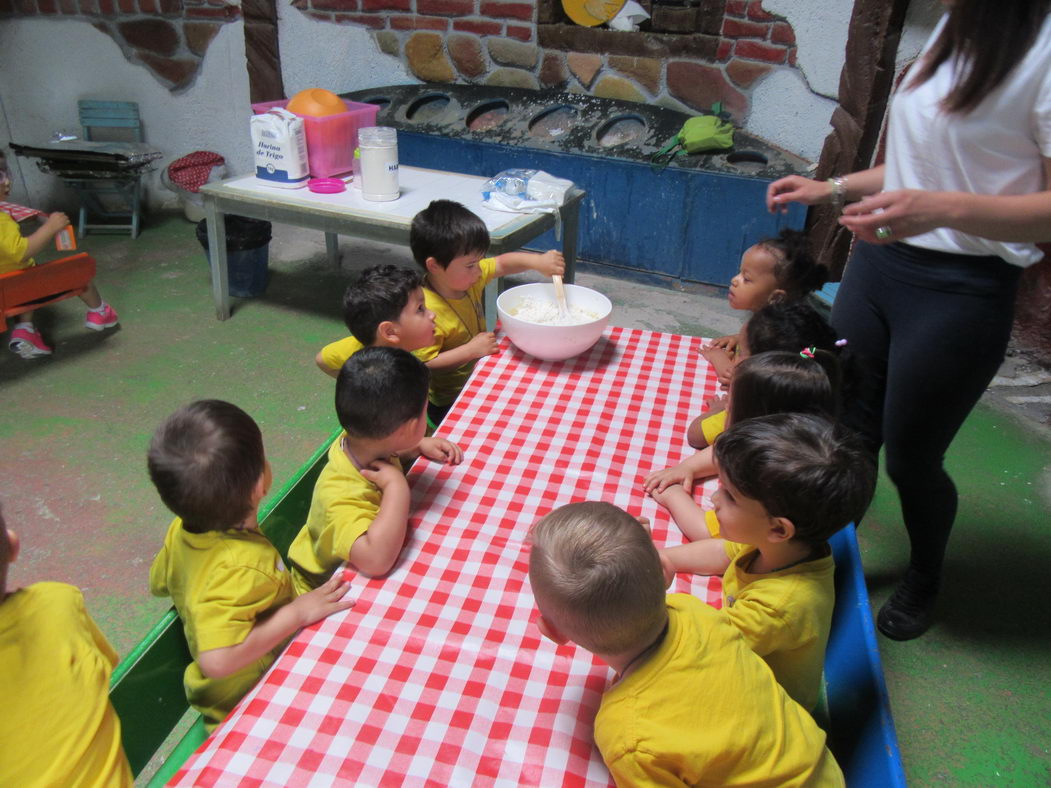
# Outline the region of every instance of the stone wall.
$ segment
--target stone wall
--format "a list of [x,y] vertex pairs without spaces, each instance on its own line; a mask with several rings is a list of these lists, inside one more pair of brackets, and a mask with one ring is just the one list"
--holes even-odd
[[220,0],[0,0],[0,19],[47,17],[87,22],[113,39],[129,62],[140,64],[150,71],[160,83],[174,92],[185,90],[198,74],[204,55],[222,24],[239,19],[241,12],[239,5]]
[[637,33],[577,26],[566,19],[559,0],[539,0],[535,3],[510,0],[293,0],[293,6],[314,19],[340,24],[362,25],[371,30],[381,50],[402,60],[413,75],[426,82],[461,82],[525,88],[555,88],[601,96],[657,104],[689,111],[703,111],[719,100],[741,125],[749,114],[751,89],[761,77],[776,68],[794,69],[796,58],[795,34],[789,22],[764,10],[761,0],[684,0],[673,6],[650,0],[642,3],[653,16]]

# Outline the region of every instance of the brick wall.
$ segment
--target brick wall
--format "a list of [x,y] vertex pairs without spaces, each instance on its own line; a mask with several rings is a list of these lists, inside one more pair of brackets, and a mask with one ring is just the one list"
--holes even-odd
[[241,14],[240,7],[221,0],[0,0],[0,19],[35,17],[74,19],[86,22],[113,38],[129,61],[143,65],[164,85],[175,91],[188,87],[198,73],[204,54],[222,24],[238,19]]
[[462,82],[538,89],[549,87],[692,110],[705,110],[720,100],[740,124],[748,113],[751,87],[772,68],[796,66],[795,35],[790,23],[763,10],[762,0],[642,0],[651,17],[637,33],[576,26],[565,17],[560,0],[521,2],[514,0],[293,0],[293,6],[311,17],[325,22],[368,26],[383,52],[400,58],[414,75],[427,82]]

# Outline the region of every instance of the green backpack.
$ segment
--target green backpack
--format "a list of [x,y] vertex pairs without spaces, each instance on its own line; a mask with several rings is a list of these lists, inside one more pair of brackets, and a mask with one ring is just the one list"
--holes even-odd
[[734,142],[733,138],[734,126],[726,120],[720,102],[712,106],[712,114],[693,117],[688,119],[674,138],[653,157],[653,163],[665,168],[676,156],[691,155],[706,152],[727,150],[733,148]]

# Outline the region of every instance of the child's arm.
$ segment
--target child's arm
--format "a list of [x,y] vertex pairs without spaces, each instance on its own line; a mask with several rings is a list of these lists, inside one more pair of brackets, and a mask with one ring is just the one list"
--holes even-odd
[[712,538],[705,521],[705,512],[680,485],[672,485],[662,491],[652,490],[648,491],[652,498],[669,510],[673,519],[684,535],[692,541],[705,540]]
[[367,530],[352,543],[348,561],[359,571],[371,576],[381,576],[392,568],[404,544],[410,505],[410,491],[404,475],[391,463],[380,459],[361,469],[361,475],[381,489],[382,497],[378,513]]
[[459,367],[484,356],[496,353],[498,349],[498,342],[493,332],[483,332],[473,337],[469,342],[449,350],[440,352],[424,364],[432,371],[437,371]]
[[319,369],[327,375],[333,378],[338,378],[339,370],[333,369],[326,364],[323,358],[323,351],[319,351],[316,355],[315,362]]
[[500,277],[528,270],[534,270],[549,277],[555,275],[565,275],[565,265],[562,253],[556,250],[550,250],[542,254],[526,252],[510,252],[496,256],[495,277]]
[[399,452],[398,456],[405,464],[409,464],[421,455],[433,461],[451,465],[459,465],[463,459],[463,453],[459,446],[443,438],[435,437],[424,437],[417,446],[404,452]]
[[[726,395],[718,395],[707,401],[709,406],[708,412],[696,417],[689,425],[686,436],[688,445],[699,450],[707,448],[714,440],[710,441],[705,429],[708,420],[725,410],[726,402]],[[721,426],[716,433],[721,432],[725,425],[725,417]]]
[[677,572],[683,572],[701,575],[722,575],[730,565],[730,559],[726,552],[723,539],[716,538],[691,542],[690,544],[666,548],[660,551],[668,560]]
[[677,484],[682,486],[685,492],[691,493],[694,479],[711,477],[716,474],[713,456],[713,449],[709,447],[695,453],[685,460],[673,467],[652,473],[644,481],[644,490],[649,493],[655,490],[660,493],[669,487]]
[[27,237],[27,246],[22,259],[24,261],[29,259],[40,253],[53,239],[58,232],[70,223],[67,215],[61,212],[56,212],[49,215],[42,225],[33,233]]
[[706,347],[701,349],[701,354],[713,367],[717,375],[720,384],[724,387],[728,387],[734,364],[729,352],[725,349],[720,347]]
[[216,679],[228,676],[242,669],[272,650],[299,629],[333,613],[350,608],[355,604],[353,600],[342,600],[351,584],[342,580],[342,574],[338,574],[318,588],[279,608],[264,620],[258,620],[245,640],[236,645],[208,650],[200,653],[196,660],[203,674],[208,678]]

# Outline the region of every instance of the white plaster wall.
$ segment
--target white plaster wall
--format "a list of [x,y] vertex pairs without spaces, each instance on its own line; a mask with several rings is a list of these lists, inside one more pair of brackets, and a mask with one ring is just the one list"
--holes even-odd
[[416,84],[420,82],[394,57],[381,52],[367,29],[361,26],[335,24],[312,19],[291,6],[290,0],[282,0],[278,3],[279,25],[279,42],[283,79],[286,95],[291,96],[303,89],[318,87],[341,93],[394,84]]
[[853,4],[848,0],[765,0],[763,6],[768,12],[785,17],[795,31],[797,47],[797,68],[783,67],[775,69],[757,83],[752,92],[752,108],[746,124],[748,130],[785,149],[811,160],[817,161],[825,138],[831,129],[830,118],[836,106],[839,78],[843,63],[849,23]]
[[[130,63],[113,40],[83,21],[52,19],[6,20],[0,27],[0,143],[36,144],[46,142],[56,129],[79,132],[76,103],[82,98],[138,101],[146,139],[165,154],[147,180],[147,198],[151,206],[174,203],[175,196],[159,184],[159,170],[169,162],[195,150],[212,150],[226,157],[230,174],[251,171],[251,151],[247,120],[250,115],[248,77],[245,63],[243,22],[224,24],[208,49],[196,81],[186,90],[175,96],[144,67]],[[46,210],[72,209],[77,201],[55,176],[40,173],[34,160],[19,158],[5,150],[13,177],[12,200]]]
[[[785,17],[794,27],[797,45],[797,69],[783,67],[775,69],[757,83],[752,92],[752,108],[746,123],[747,129],[783,148],[815,161],[819,158],[825,138],[831,130],[830,118],[835,108],[853,4],[850,0],[764,0],[763,6],[768,12]],[[941,0],[911,0],[897,56],[898,67],[919,52],[943,11]]]

